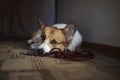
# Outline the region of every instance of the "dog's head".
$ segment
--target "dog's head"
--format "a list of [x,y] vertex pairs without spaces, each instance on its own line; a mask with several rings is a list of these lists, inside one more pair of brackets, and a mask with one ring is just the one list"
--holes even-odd
[[76,24],[73,22],[68,23],[65,27],[61,29],[57,28],[57,25],[56,27],[52,27],[44,25],[41,21],[38,21],[39,24],[41,28],[41,36],[40,36],[42,40],[42,42],[40,46],[37,48],[39,48],[39,52],[42,53],[46,53],[50,51],[50,50],[54,48],[58,48],[62,50],[63,52],[64,50],[64,49],[68,47],[70,42],[71,42],[72,39],[76,30]]

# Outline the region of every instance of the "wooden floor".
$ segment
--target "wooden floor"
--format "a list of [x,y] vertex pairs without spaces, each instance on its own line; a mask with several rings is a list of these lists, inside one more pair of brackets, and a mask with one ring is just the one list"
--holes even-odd
[[22,52],[27,52],[28,50],[28,46],[25,41],[7,40],[1,40],[0,43],[0,80],[120,80],[120,60],[116,60],[102,55],[101,56],[99,52],[93,51],[95,55],[95,58],[91,60],[86,61],[74,62],[63,59],[60,59],[52,57],[44,57],[32,56],[28,56],[20,54]]

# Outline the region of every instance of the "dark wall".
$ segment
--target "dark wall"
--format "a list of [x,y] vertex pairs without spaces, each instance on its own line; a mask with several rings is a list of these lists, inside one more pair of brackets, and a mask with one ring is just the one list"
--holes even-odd
[[55,0],[0,0],[0,37],[25,37],[32,36],[30,35],[40,27],[37,24],[37,20],[40,19],[47,25],[50,25],[55,23]]
[[84,40],[84,41],[97,43],[109,45],[114,46],[119,46],[120,48],[120,0],[58,0],[57,5],[58,3],[57,16],[58,14],[57,21],[60,22],[68,22],[72,20],[78,21],[77,22],[79,27],[79,31],[82,33]]
[[[46,25],[50,25],[54,23],[55,23],[56,17],[56,12],[55,12],[57,9],[57,22],[68,22],[73,20],[77,21],[79,27],[79,31],[82,33],[84,41],[99,43],[109,45],[115,46],[119,46],[120,48],[120,36],[119,38],[120,30],[120,4],[119,6],[120,2],[119,0],[0,0],[0,37],[3,36],[14,36],[18,37],[22,36],[28,37],[26,36],[31,36],[31,34],[39,28],[36,21],[39,19],[41,19]],[[57,6],[54,5],[56,5],[55,1],[57,1]]]

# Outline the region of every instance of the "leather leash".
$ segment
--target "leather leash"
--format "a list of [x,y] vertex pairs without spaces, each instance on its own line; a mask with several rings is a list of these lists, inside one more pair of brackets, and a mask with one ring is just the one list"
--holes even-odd
[[31,53],[31,52],[24,54],[26,53],[21,53],[25,55],[36,56],[44,57],[52,55],[56,58],[63,58],[67,59],[71,61],[83,61],[87,60],[92,59],[94,58],[94,54],[91,52],[87,50],[83,50],[78,52],[79,51],[71,51],[67,50],[63,52],[62,51],[62,50],[58,48],[54,48],[48,53],[43,54],[41,53]]

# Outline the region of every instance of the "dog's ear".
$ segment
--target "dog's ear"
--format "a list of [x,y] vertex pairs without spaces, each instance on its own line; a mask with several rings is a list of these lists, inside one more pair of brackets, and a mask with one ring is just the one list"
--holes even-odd
[[41,20],[39,20],[37,21],[41,29],[44,29],[45,27],[45,26]]
[[76,30],[76,22],[73,21],[73,22],[68,23],[66,27],[63,29],[66,35],[67,40],[68,39],[71,39],[73,37]]

